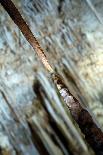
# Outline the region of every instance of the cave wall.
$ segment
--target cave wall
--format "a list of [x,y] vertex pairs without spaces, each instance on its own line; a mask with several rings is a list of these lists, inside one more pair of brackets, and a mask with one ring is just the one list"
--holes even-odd
[[[22,155],[35,154],[42,154],[43,152],[46,154],[80,154],[80,149],[82,154],[93,154],[91,148],[87,145],[76,124],[74,123],[70,114],[67,110],[63,102],[60,98],[54,85],[48,74],[45,70],[36,54],[27,42],[19,30],[0,5],[0,112],[1,116],[0,121],[0,142],[1,152],[3,155],[8,154],[18,154]],[[79,0],[19,0],[17,1],[13,0],[35,35],[44,49],[49,61],[55,70],[60,74],[71,91],[81,102],[84,105],[94,114],[101,127],[103,126],[103,118],[102,120],[103,112],[102,108],[103,106],[102,92],[103,76],[103,65],[102,61],[103,57],[103,39],[102,35],[103,29],[102,21],[103,19],[102,15],[103,11],[103,2],[100,0],[91,1],[94,7],[92,8],[88,0],[83,1]],[[38,147],[42,145],[43,147]]]

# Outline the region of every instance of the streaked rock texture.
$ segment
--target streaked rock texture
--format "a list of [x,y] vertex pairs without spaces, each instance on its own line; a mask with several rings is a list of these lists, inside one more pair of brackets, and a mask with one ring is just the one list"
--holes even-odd
[[[38,154],[61,155],[66,154],[75,155],[90,155],[94,154],[90,147],[86,143],[77,125],[74,121],[59,95],[52,81],[40,62],[37,56],[24,38],[21,33],[0,5],[0,115],[0,154],[5,155],[40,155]],[[102,100],[103,92],[103,61],[103,27],[102,23],[103,19],[102,15],[103,13],[103,4],[102,0],[91,0],[94,7],[91,7],[89,0],[79,1],[81,0],[17,0],[19,1],[13,0],[30,27],[32,31],[36,36],[44,49],[49,60],[52,65],[63,78],[65,82],[71,91],[81,102],[85,106],[93,112],[99,124],[103,127],[103,98]]]

